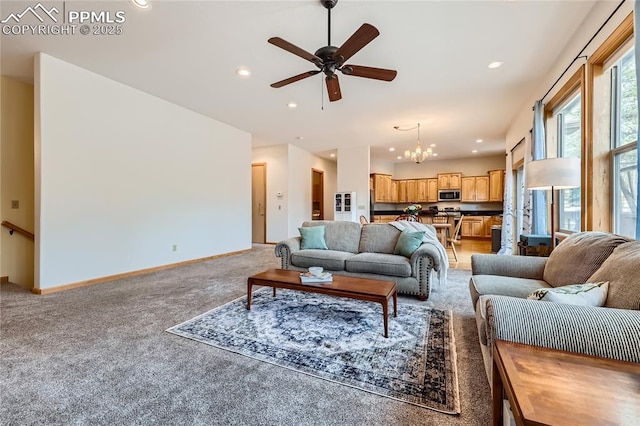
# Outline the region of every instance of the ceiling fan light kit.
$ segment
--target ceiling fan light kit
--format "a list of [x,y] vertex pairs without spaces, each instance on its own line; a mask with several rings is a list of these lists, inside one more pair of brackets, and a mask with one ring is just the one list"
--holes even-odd
[[320,0],[320,3],[328,10],[328,41],[327,46],[321,47],[313,54],[278,37],[269,38],[268,42],[315,64],[318,70],[308,71],[271,84],[271,87],[278,88],[315,75],[323,72],[330,102],[339,101],[342,97],[337,71],[345,75],[385,81],[391,81],[397,76],[397,71],[393,70],[346,64],[344,63],[379,35],[379,31],[372,25],[367,23],[363,24],[341,47],[331,46],[331,9],[336,6],[338,0]]

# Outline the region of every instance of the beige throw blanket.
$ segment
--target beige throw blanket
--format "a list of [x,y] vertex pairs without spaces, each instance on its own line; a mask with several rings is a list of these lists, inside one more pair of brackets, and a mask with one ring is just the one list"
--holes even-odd
[[401,231],[407,229],[407,231],[424,231],[423,244],[429,244],[436,248],[439,254],[439,259],[440,267],[437,269],[433,268],[437,271],[438,280],[440,285],[446,284],[447,277],[447,273],[449,265],[448,257],[445,246],[443,247],[438,237],[434,227],[417,222],[409,221],[394,221],[388,223]]

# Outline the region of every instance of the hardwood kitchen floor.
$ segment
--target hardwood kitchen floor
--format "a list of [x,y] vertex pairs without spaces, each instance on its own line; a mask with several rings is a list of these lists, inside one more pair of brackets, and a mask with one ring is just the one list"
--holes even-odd
[[464,238],[459,242],[461,243],[456,245],[456,249],[458,257],[458,261],[457,263],[450,248],[447,249],[447,253],[449,257],[449,262],[450,268],[470,270],[471,268],[471,255],[481,253],[491,253],[491,241],[488,239],[476,239]]

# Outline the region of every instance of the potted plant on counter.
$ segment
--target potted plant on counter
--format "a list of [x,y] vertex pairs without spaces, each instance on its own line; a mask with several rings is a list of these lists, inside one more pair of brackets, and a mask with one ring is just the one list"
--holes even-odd
[[413,220],[418,220],[419,215],[422,210],[422,206],[419,204],[412,204],[408,206],[403,210],[405,214],[409,215]]

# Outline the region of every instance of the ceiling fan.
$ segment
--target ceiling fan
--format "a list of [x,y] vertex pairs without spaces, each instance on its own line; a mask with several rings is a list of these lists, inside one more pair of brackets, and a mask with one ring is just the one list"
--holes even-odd
[[342,98],[339,81],[336,71],[340,71],[345,75],[388,81],[392,81],[397,76],[397,71],[393,70],[346,64],[344,63],[379,35],[379,31],[372,25],[365,23],[340,47],[331,46],[331,9],[337,4],[338,0],[320,0],[321,4],[328,10],[328,41],[327,46],[322,47],[312,54],[278,37],[269,38],[268,42],[315,64],[318,69],[310,71],[273,83],[270,87],[279,88],[322,72],[326,75],[325,80],[329,98],[331,102],[340,100]]

